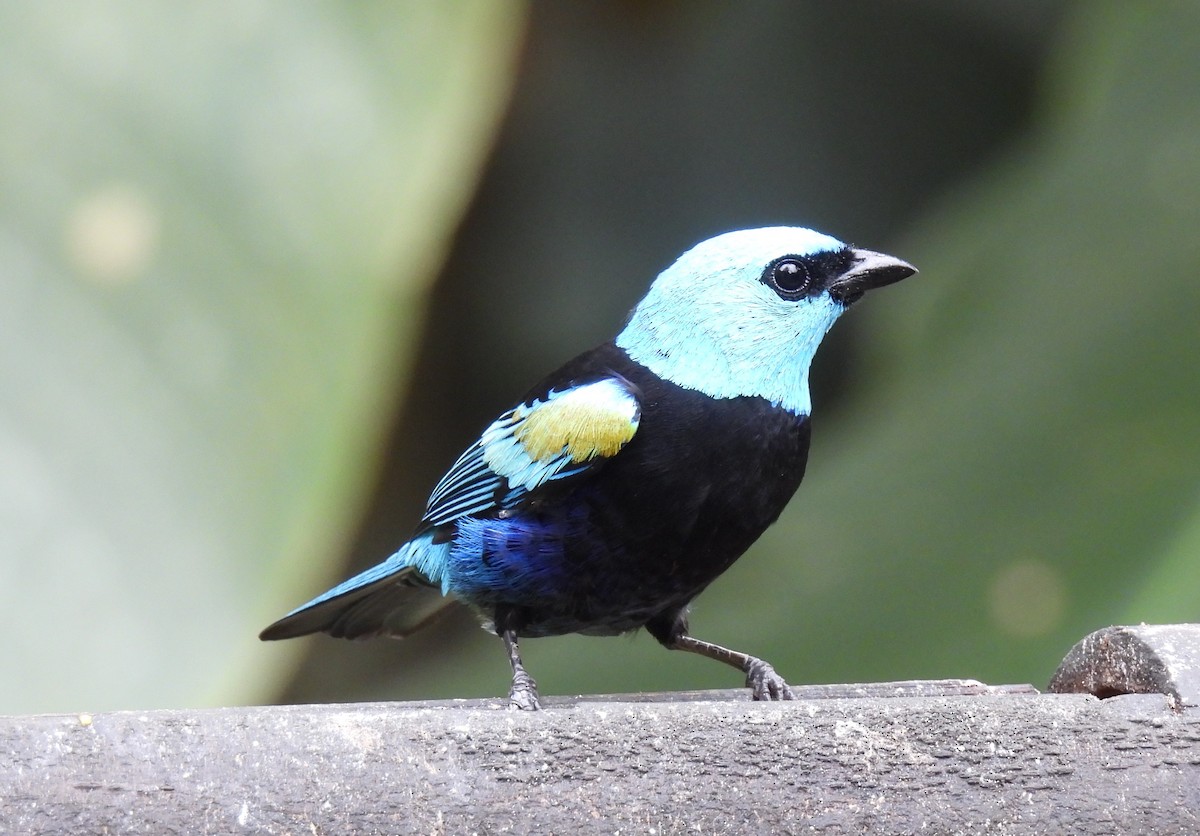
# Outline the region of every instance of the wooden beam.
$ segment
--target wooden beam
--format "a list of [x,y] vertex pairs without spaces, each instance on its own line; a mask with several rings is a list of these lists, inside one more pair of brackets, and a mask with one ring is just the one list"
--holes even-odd
[[242,708],[0,718],[0,743],[8,759],[0,774],[0,834],[249,833],[296,834],[405,833],[633,833],[866,832],[1141,833],[1200,832],[1200,625],[1139,626],[1100,630],[1076,644],[1052,679],[1053,694],[1040,695],[1030,686],[989,686],[968,680],[801,687],[794,703],[753,703],[742,690],[548,699],[542,712],[511,712],[499,700]]
[[752,703],[743,691],[552,701],[543,712],[514,712],[487,701],[234,708],[0,718],[0,741],[7,761],[0,773],[0,832],[21,834],[184,833],[356,834],[361,833],[605,833],[932,832],[1075,833],[1200,832],[1200,711],[1175,709],[1166,695],[1133,694],[1102,701],[1088,695],[1039,695],[1026,688],[991,688],[974,683],[901,683],[807,689],[796,703]]

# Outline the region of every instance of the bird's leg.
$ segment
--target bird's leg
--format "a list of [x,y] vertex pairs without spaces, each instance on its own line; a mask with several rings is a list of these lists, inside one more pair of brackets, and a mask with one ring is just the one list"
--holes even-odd
[[540,710],[541,706],[535,681],[524,667],[520,657],[516,631],[512,625],[513,619],[509,613],[504,620],[497,619],[497,631],[504,642],[513,672],[513,678],[509,693],[509,708],[522,710]]
[[522,710],[537,710],[541,709],[536,683],[524,667],[521,661],[515,632],[511,630],[504,630],[501,635],[507,649],[513,672],[513,679],[509,694],[509,707]]
[[752,691],[752,699],[761,701],[792,700],[796,698],[787,683],[770,664],[759,658],[712,643],[694,638],[687,634],[688,628],[686,610],[669,612],[647,623],[645,628],[668,649],[688,651],[726,664],[741,670],[746,674],[746,684]]
[[667,645],[670,649],[689,651],[719,661],[742,670],[746,675],[746,685],[751,689],[754,700],[791,700],[795,697],[786,682],[769,663],[759,658],[712,643],[700,640],[684,634],[675,637],[672,643]]

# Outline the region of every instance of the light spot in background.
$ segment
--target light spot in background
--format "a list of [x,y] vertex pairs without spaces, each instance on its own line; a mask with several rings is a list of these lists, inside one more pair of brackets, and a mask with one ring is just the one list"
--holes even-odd
[[115,286],[128,284],[140,276],[150,264],[157,251],[160,223],[158,210],[141,190],[128,184],[115,184],[99,190],[83,198],[71,211],[66,228],[66,245],[68,256],[83,278],[100,285]]
[[1040,561],[1027,559],[1013,561],[1000,569],[990,582],[987,593],[989,611],[992,621],[1003,631],[1019,638],[1031,638],[1049,633],[1059,625],[1066,610],[1066,594],[1065,585],[1058,570]]

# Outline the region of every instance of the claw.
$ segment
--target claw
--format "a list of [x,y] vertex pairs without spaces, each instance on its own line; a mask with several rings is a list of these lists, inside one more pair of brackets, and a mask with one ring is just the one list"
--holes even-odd
[[536,683],[528,673],[522,669],[515,672],[509,694],[509,709],[535,711],[541,709]]
[[539,697],[535,680],[525,670],[520,657],[516,632],[511,625],[513,615],[513,611],[503,611],[503,615],[498,611],[496,622],[507,626],[498,632],[506,647],[513,673],[513,678],[509,693],[509,709],[535,711],[541,709]]
[[752,699],[758,701],[794,700],[795,696],[786,682],[774,669],[770,664],[760,659],[752,658],[747,667],[747,675],[746,684],[752,691]]

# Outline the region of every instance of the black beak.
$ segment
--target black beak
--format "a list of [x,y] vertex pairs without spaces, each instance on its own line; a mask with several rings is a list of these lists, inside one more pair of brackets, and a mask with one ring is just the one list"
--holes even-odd
[[891,284],[911,276],[918,272],[913,266],[897,258],[880,253],[862,249],[851,249],[854,260],[849,269],[830,283],[829,290],[831,296],[847,307],[861,298],[866,291]]

